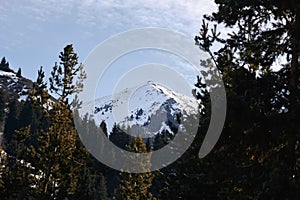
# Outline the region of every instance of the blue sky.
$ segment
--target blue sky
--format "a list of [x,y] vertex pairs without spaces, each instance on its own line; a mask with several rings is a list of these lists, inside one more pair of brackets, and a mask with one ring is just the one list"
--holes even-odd
[[[194,36],[198,33],[202,20],[203,14],[208,14],[215,10],[216,8],[212,0],[101,0],[20,0],[12,0],[8,1],[2,1],[0,5],[0,22],[1,26],[0,33],[0,57],[5,56],[10,63],[11,67],[16,70],[21,66],[23,76],[35,80],[38,68],[42,65],[47,75],[58,58],[59,53],[66,44],[73,44],[81,62],[83,62],[90,52],[100,43],[111,36],[118,33],[132,29],[147,27],[158,27],[171,29],[185,34],[193,40]],[[149,57],[146,60],[150,62]]]

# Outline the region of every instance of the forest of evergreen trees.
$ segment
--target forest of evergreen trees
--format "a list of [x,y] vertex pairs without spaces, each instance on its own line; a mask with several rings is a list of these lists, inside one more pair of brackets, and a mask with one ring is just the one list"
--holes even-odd
[[[74,120],[89,134],[104,134],[116,145],[129,151],[138,152],[150,152],[166,145],[174,136],[167,131],[160,133],[150,142],[138,137],[129,137],[116,124],[109,134],[104,121],[99,127],[88,115],[82,119],[74,118],[77,113],[72,111],[71,106],[78,106],[69,101],[71,96],[83,90],[82,80],[86,77],[84,66],[80,64],[72,45],[67,45],[59,55],[59,61],[52,69],[48,85],[42,67],[38,72],[38,76],[26,100],[21,102],[17,98],[8,101],[4,90],[0,88],[0,124],[4,129],[3,139],[0,149],[0,199],[164,199],[300,199],[300,91],[299,77],[300,54],[300,2],[296,0],[281,1],[277,0],[215,0],[219,11],[205,16],[199,34],[195,36],[195,44],[211,55],[211,59],[199,62],[203,65],[216,65],[222,75],[227,97],[227,109],[226,120],[221,137],[211,153],[199,160],[198,153],[210,121],[210,105],[209,92],[200,77],[195,85],[195,98],[200,99],[204,107],[202,111],[197,135],[192,144],[182,157],[170,165],[160,170],[142,174],[133,174],[117,171],[104,165],[94,158],[82,144],[75,127]],[[230,33],[225,37],[217,31],[220,25]],[[278,70],[274,71],[274,65],[278,65],[279,57],[282,61]],[[8,68],[7,62],[3,61],[0,67]],[[49,100],[53,94],[59,98]],[[116,163],[118,158],[112,158]],[[213,76],[214,72],[208,71]]]

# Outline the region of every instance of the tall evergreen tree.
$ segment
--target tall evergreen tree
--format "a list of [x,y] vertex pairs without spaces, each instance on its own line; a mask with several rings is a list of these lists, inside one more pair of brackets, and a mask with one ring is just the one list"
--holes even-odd
[[[202,36],[196,37],[196,41],[205,49],[208,50],[214,41],[221,41],[224,47],[219,50],[218,54],[217,63],[221,68],[226,67],[242,66],[254,71],[258,71],[263,74],[271,71],[271,67],[277,61],[279,56],[285,56],[287,63],[280,63],[281,66],[287,68],[288,73],[286,73],[281,78],[287,81],[287,88],[281,88],[288,91],[288,95],[289,103],[284,107],[288,108],[289,117],[291,121],[287,135],[288,141],[288,146],[290,157],[287,161],[295,164],[295,155],[294,151],[298,135],[300,135],[299,131],[299,127],[295,126],[297,123],[297,112],[299,109],[299,75],[298,71],[299,65],[300,47],[300,2],[296,0],[289,0],[284,3],[276,0],[266,1],[254,0],[256,1],[244,1],[242,2],[233,0],[216,1],[219,11],[211,16],[205,17],[212,21],[220,23],[225,23],[226,26],[231,27],[236,26],[237,30],[229,34],[229,38],[225,40],[220,40],[216,34],[208,35],[207,29],[203,29]],[[229,56],[230,59],[223,58]],[[219,64],[223,62],[228,64]]]
[[[49,129],[46,131],[41,131],[38,140],[38,150],[33,150],[37,161],[36,166],[45,174],[37,187],[39,189],[41,197],[54,198],[63,198],[70,197],[75,194],[78,182],[80,179],[81,173],[85,166],[85,160],[87,156],[87,152],[82,146],[77,135],[77,133],[72,121],[73,117],[68,101],[68,97],[73,94],[80,92],[82,88],[82,81],[85,76],[82,65],[78,65],[78,56],[73,50],[72,45],[67,45],[60,54],[60,65],[55,65],[51,73],[50,82],[50,90],[59,95],[58,102],[54,102],[48,113],[50,117],[51,121]],[[41,85],[43,82],[41,79],[40,81]]]
[[[4,129],[4,125],[5,117],[6,113],[5,112],[6,104],[5,93],[1,87],[0,89],[0,132],[2,132],[3,134]],[[0,143],[1,145],[1,141],[0,139]]]
[[[149,170],[149,172],[136,174],[124,172],[121,172],[119,176],[120,186],[120,195],[121,199],[128,200],[156,199],[149,191],[150,186],[151,188],[153,177],[154,179],[154,174],[150,172],[151,165],[150,161],[151,157],[147,159],[142,161],[141,162],[143,166],[142,166],[145,170]],[[147,148],[142,138],[140,137],[134,137],[132,141],[131,145],[127,145],[127,150],[132,151],[136,153],[142,153],[147,152]],[[127,158],[130,159],[136,159],[134,158]]]
[[82,91],[83,87],[83,81],[86,77],[86,75],[84,71],[83,70],[83,65],[81,64],[78,65],[78,57],[76,53],[75,53],[72,45],[68,45],[63,49],[65,50],[59,54],[60,62],[59,64],[55,63],[55,67],[54,65],[53,70],[51,73],[51,77],[49,78],[50,84],[50,91],[53,92],[58,95],[61,101],[66,103],[69,104],[68,101],[68,96]]
[[[214,62],[220,71],[226,88],[228,105],[227,119],[220,140],[212,153],[205,160],[203,171],[204,179],[208,181],[201,183],[210,187],[217,194],[214,198],[225,196],[232,198],[287,199],[297,199],[299,185],[299,168],[296,159],[299,154],[296,142],[299,138],[299,127],[295,120],[299,109],[299,75],[297,71],[299,65],[300,17],[299,2],[293,0],[284,2],[278,1],[250,1],[222,0],[216,2],[219,8],[217,12],[204,18],[212,22],[224,23],[226,27],[232,28],[227,38],[223,38],[217,31],[216,26],[209,33],[209,26],[204,21],[199,35],[195,37],[196,44],[201,48],[209,52]],[[282,55],[287,62],[280,62],[281,69],[273,72],[272,67]],[[212,46],[218,42],[222,47],[217,51],[213,51]],[[213,169],[216,173],[210,174]],[[282,193],[277,191],[287,191]]]
[[[18,100],[17,98],[14,98],[9,104],[8,106],[9,112],[6,119],[5,124],[4,133],[3,137],[4,135],[3,141],[4,139],[4,144],[7,145],[11,142],[15,130],[16,130],[20,128],[19,123],[19,117],[21,109],[21,104]],[[10,150],[13,151],[13,149]],[[8,152],[11,153],[13,152]]]
[[[54,67],[50,79],[56,81],[50,81],[50,89],[56,91],[59,96],[58,101],[51,101],[47,92],[47,88],[43,79],[44,75],[42,69],[39,69],[37,82],[34,84],[34,88],[32,92],[28,97],[34,107],[34,114],[37,111],[42,111],[44,116],[46,116],[50,121],[48,126],[42,127],[36,124],[36,121],[31,120],[31,123],[38,132],[38,134],[33,134],[36,138],[36,146],[31,144],[30,139],[24,141],[18,140],[17,143],[25,145],[22,152],[30,152],[16,160],[23,160],[32,166],[33,174],[32,178],[34,183],[34,193],[29,196],[40,199],[62,199],[74,197],[78,186],[78,182],[83,180],[82,175],[86,166],[87,152],[82,145],[77,135],[76,129],[73,124],[73,114],[70,109],[70,105],[67,100],[68,96],[81,91],[76,89],[76,82],[74,81],[78,75],[84,77],[82,69],[82,65],[77,66],[78,62],[76,53],[74,53],[72,45],[68,45],[61,54],[61,64],[58,68]],[[27,129],[22,129],[16,133],[20,135],[30,135],[29,131],[31,126]],[[28,191],[21,189],[22,195],[28,195]],[[82,79],[78,78],[77,83],[80,89]]]
[[100,127],[105,135],[106,135],[107,138],[108,136],[108,132],[107,127],[105,121],[103,121],[100,123]]
[[99,179],[100,177],[100,185],[99,189],[100,195],[99,195],[101,200],[109,200],[108,194],[107,191],[106,181],[104,176],[102,175],[104,174],[100,174]]

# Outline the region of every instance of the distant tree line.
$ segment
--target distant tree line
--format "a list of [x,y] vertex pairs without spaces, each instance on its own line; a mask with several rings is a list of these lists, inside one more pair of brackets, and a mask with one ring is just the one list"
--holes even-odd
[[[4,56],[1,60],[0,65],[0,70],[7,72],[10,72],[15,73],[14,70],[10,69],[9,64],[8,60],[7,62],[5,57]],[[16,74],[17,77],[22,77],[21,72],[21,68],[18,68],[18,70]]]

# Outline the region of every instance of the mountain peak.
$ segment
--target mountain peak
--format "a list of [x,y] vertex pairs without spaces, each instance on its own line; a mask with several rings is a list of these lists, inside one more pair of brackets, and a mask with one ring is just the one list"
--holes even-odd
[[154,82],[155,81],[150,80],[146,82],[150,85],[154,84],[152,85],[158,84]]
[[91,103],[85,104],[81,113],[88,111],[88,113],[93,114],[97,123],[100,124],[103,120],[106,122],[108,130],[111,131],[114,124],[115,123],[125,127],[148,127],[152,132],[148,134],[154,134],[164,130],[165,124],[169,124],[170,120],[174,124],[178,123],[178,116],[186,117],[189,115],[198,113],[198,103],[195,99],[171,90],[153,81],[149,81],[139,87],[126,89],[112,96],[98,99]]

